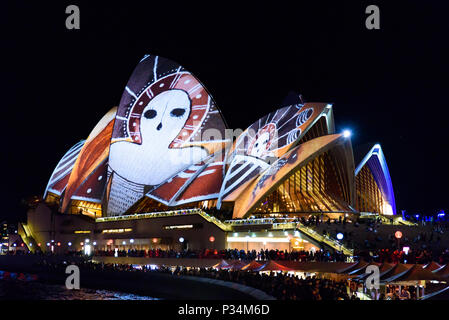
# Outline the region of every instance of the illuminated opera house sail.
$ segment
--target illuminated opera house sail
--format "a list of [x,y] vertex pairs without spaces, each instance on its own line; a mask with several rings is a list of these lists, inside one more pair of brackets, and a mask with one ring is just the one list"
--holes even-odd
[[357,167],[355,172],[356,180],[357,206],[357,210],[360,212],[374,212],[386,215],[396,214],[396,207],[392,183],[386,161],[380,145],[376,144],[369,151]]
[[69,149],[54,169],[44,193],[45,203],[62,214],[84,216],[96,219],[97,223],[116,217],[143,216],[150,213],[194,209],[209,210],[210,215],[221,213],[221,219],[236,220],[252,217],[291,217],[317,214],[332,217],[369,212],[388,215],[396,213],[393,189],[389,173],[381,147],[376,143],[356,168],[350,137],[335,132],[332,105],[327,103],[299,103],[282,107],[260,118],[239,134],[227,127],[222,114],[209,92],[195,76],[177,63],[159,56],[147,55],[138,64],[126,86],[119,104],[104,115],[86,139],[79,142]]

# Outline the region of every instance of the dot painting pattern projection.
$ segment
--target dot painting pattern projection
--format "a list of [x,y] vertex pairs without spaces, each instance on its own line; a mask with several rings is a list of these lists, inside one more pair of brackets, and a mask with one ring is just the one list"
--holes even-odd
[[243,189],[272,163],[288,151],[304,134],[307,130],[322,113],[327,105],[320,103],[317,104],[311,103],[293,105],[281,108],[263,117],[246,129],[238,138],[228,157],[229,168],[225,177],[222,185],[218,202],[218,207],[221,206],[222,201],[234,201]]
[[[117,111],[111,142],[109,158],[109,198],[107,208],[108,215],[117,215],[127,211],[135,202],[146,194],[151,197],[151,192],[157,188],[161,190],[163,186],[184,171],[189,174],[206,164],[212,154],[223,150],[228,142],[224,139],[226,126],[223,119],[212,98],[203,85],[192,74],[176,63],[161,57],[147,55],[140,61],[127,84]],[[213,131],[218,139],[202,139],[207,131]],[[159,194],[156,196],[172,202],[173,195],[163,195]]]

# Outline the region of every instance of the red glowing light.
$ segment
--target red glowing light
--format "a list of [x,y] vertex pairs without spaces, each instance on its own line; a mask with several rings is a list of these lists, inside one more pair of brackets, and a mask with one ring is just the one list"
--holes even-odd
[[402,238],[402,232],[400,231],[396,231],[395,233],[395,237],[398,239]]
[[210,236],[209,239],[210,242],[214,242],[215,241],[215,237],[214,236]]

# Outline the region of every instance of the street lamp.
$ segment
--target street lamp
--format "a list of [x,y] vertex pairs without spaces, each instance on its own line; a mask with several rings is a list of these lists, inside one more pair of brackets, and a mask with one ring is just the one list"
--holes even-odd
[[343,131],[343,137],[346,138],[350,138],[352,134],[353,133],[349,130],[347,129]]
[[215,250],[215,246],[214,241],[215,243],[215,237],[214,236],[210,236],[209,239],[209,240],[213,245],[213,250]]
[[400,244],[400,239],[401,239],[403,235],[401,231],[399,231],[399,230],[395,232],[395,236],[397,240],[397,246],[399,250]]
[[340,251],[342,251],[342,245],[341,241],[344,237],[344,236],[341,232],[337,234],[337,238],[340,242]]

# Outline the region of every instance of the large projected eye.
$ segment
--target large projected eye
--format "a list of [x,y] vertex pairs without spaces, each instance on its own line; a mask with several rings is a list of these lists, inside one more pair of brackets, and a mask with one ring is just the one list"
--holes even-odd
[[171,114],[171,116],[175,117],[179,117],[183,116],[186,110],[182,108],[176,108],[172,110],[170,114]]
[[144,113],[144,117],[148,119],[150,119],[154,118],[157,114],[156,110],[152,109],[149,110],[148,110]]

